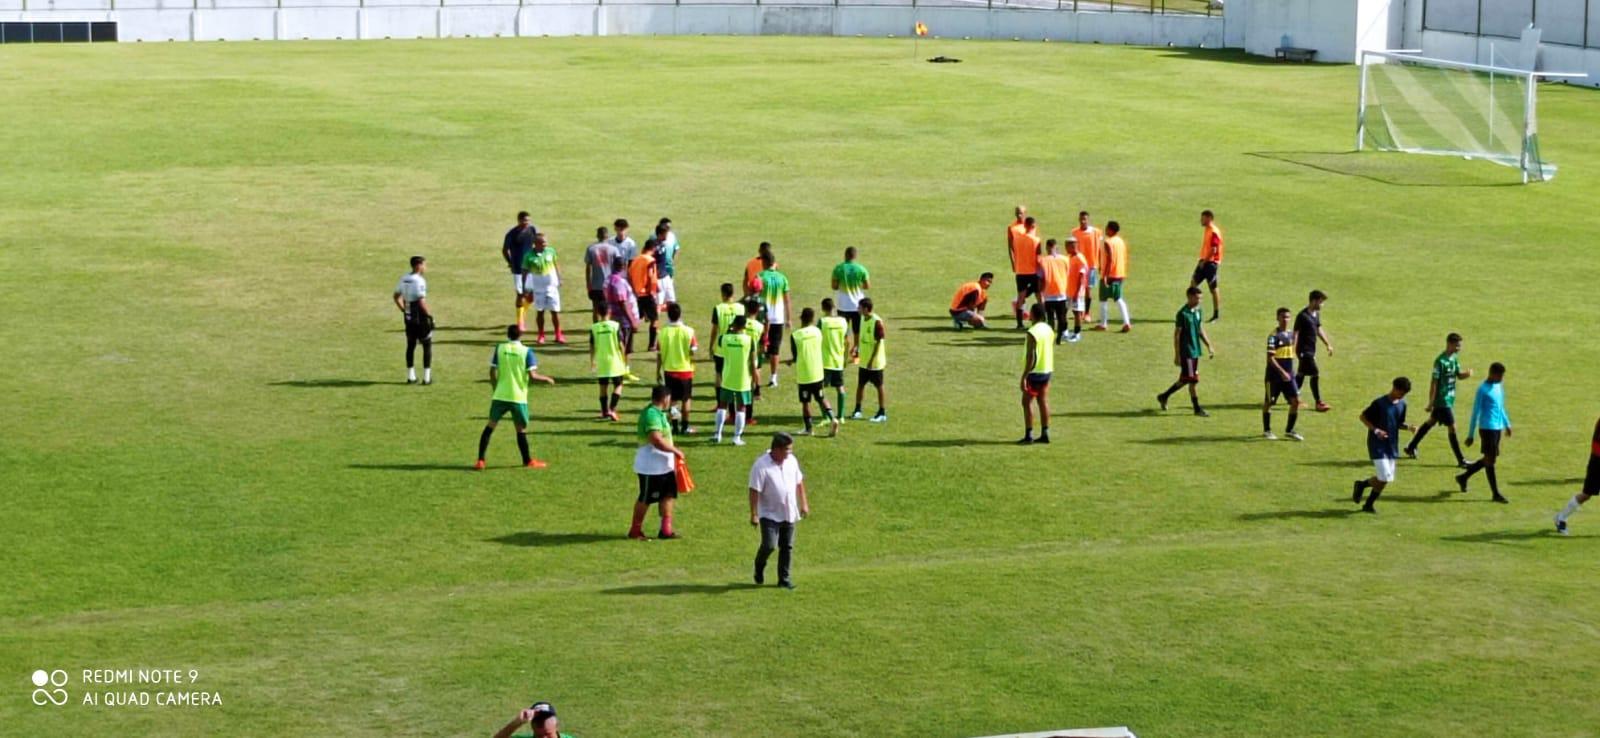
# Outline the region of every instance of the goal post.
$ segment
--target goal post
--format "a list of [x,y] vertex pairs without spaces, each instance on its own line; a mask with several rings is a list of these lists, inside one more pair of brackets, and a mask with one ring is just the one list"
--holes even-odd
[[1537,81],[1539,77],[1577,77],[1586,75],[1546,73],[1503,66],[1477,64],[1429,58],[1407,52],[1362,51],[1360,62],[1360,92],[1358,112],[1357,151],[1369,148],[1380,151],[1460,156],[1471,159],[1482,159],[1519,169],[1525,182],[1550,180],[1557,167],[1540,156],[1537,125]]

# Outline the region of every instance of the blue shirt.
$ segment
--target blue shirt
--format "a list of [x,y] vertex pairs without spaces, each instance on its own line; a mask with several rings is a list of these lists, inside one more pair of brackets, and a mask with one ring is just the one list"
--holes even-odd
[[[1398,459],[1398,437],[1400,429],[1405,425],[1406,405],[1404,400],[1394,400],[1386,394],[1375,399],[1363,413],[1363,417],[1375,427],[1367,433],[1367,442],[1370,459]],[[1388,436],[1385,440],[1378,437],[1376,430],[1383,430]]]
[[1498,431],[1510,428],[1510,422],[1504,408],[1503,382],[1484,381],[1478,388],[1474,398],[1474,404],[1467,435],[1468,440],[1474,439],[1477,429]]

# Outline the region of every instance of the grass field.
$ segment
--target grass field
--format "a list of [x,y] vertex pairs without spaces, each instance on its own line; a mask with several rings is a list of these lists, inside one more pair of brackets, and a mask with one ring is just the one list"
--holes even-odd
[[[1451,159],[1350,154],[1356,70],[1347,66],[1276,66],[1231,53],[1020,43],[923,43],[965,64],[913,64],[904,43],[868,40],[612,38],[339,43],[125,45],[0,48],[0,81],[8,88],[0,176],[0,274],[8,402],[0,417],[0,572],[0,735],[484,735],[535,698],[552,700],[578,736],[963,736],[1124,723],[1143,736],[1594,735],[1600,509],[1577,515],[1570,540],[1549,533],[1549,515],[1576,490],[1597,410],[1593,233],[1600,178],[1595,91],[1542,89],[1543,154],[1564,168],[1553,184],[1516,187],[1514,170]],[[623,541],[633,491],[631,423],[644,390],[627,389],[624,427],[595,422],[582,346],[539,351],[558,387],[534,389],[534,449],[552,468],[518,470],[510,432],[497,435],[487,473],[468,472],[488,396],[484,366],[511,302],[498,239],[524,207],[566,258],[568,320],[582,332],[578,256],[596,224],[671,215],[683,236],[678,292],[702,332],[715,293],[764,239],[775,243],[801,303],[819,300],[843,245],[860,245],[890,332],[890,421],[798,444],[816,513],[798,531],[797,592],[744,588],[756,539],[746,522],[743,481],[757,448],[688,446],[700,489],[680,505],[681,542]],[[1020,333],[949,331],[945,304],[958,282],[1005,266],[1001,234],[1017,201],[1061,237],[1080,207],[1122,222],[1131,247],[1131,335],[1092,335],[1057,354],[1055,445],[1018,450]],[[1421,382],[1449,330],[1467,335],[1463,366],[1508,363],[1508,406],[1517,425],[1500,468],[1509,507],[1454,493],[1442,434],[1403,467],[1376,517],[1350,515],[1349,482],[1369,471],[1356,412],[1400,373]],[[1304,444],[1258,440],[1263,342],[1279,304],[1297,309],[1313,286],[1332,295],[1323,317],[1338,352],[1323,361],[1330,414],[1303,417]],[[1153,412],[1152,395],[1172,381],[1169,325],[1187,283],[1206,206],[1230,235],[1218,359],[1203,366],[1211,419]],[[80,677],[83,668],[190,668],[225,704],[210,708],[84,707]],[[403,336],[388,294],[412,253],[426,253],[439,340],[434,387],[401,385]],[[27,675],[39,668],[71,671],[72,705],[35,708]],[[765,404],[763,431],[798,422],[788,383]]]

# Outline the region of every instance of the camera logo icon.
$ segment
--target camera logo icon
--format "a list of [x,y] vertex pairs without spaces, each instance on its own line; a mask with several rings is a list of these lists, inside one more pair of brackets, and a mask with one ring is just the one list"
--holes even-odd
[[49,705],[62,706],[66,704],[68,697],[66,690],[62,688],[68,682],[68,676],[66,672],[60,669],[49,671],[39,669],[32,673],[32,682],[35,687],[32,694],[32,702],[37,706],[45,706]]

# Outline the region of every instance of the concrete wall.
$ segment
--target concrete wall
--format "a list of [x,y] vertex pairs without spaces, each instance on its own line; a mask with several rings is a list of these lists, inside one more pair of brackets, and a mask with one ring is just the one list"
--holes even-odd
[[[627,35],[778,35],[907,36],[918,19],[944,38],[1047,40],[1102,43],[1221,48],[1225,40],[1225,18],[1217,16],[1089,12],[960,6],[836,6],[829,0],[787,0],[781,5],[756,4],[754,0],[732,0],[725,4],[561,4],[548,0],[450,0],[428,5],[426,0],[282,0],[281,7],[263,7],[263,0],[117,0],[113,11],[110,0],[54,0],[57,9],[36,10],[46,0],[29,0],[29,11],[0,9],[0,20],[117,20],[121,41],[355,39],[514,36]],[[21,0],[0,0],[8,7],[20,7]]]
[[[1426,56],[1464,62],[1505,64],[1518,58],[1520,32],[1532,20],[1543,34],[1536,56],[1536,70],[1556,72],[1582,72],[1590,75],[1585,79],[1569,80],[1573,84],[1600,87],[1600,0],[1484,0],[1480,17],[1478,0],[1427,0],[1426,17],[1420,7],[1408,8],[1405,47],[1420,48]],[[1423,0],[1407,0],[1411,6],[1420,6]],[[1593,48],[1583,48],[1586,39]],[[1585,12],[1590,23],[1585,29]],[[1483,35],[1475,33],[1481,24]]]
[[1318,61],[1350,63],[1357,61],[1361,49],[1394,49],[1403,46],[1408,16],[1421,10],[1420,0],[1227,0],[1227,45],[1244,48],[1248,53],[1271,56],[1277,47],[1288,46],[1316,49]]

